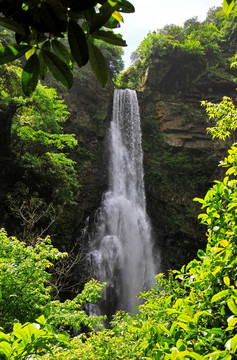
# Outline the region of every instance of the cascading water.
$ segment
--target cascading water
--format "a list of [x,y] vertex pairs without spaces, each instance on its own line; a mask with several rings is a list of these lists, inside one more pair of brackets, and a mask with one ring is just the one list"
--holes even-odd
[[97,218],[95,232],[90,238],[90,247],[89,256],[94,275],[98,280],[107,282],[104,298],[105,308],[114,310],[122,309],[133,313],[138,304],[137,295],[151,286],[154,281],[155,269],[152,252],[151,230],[146,211],[143,172],[143,157],[141,143],[141,135],[139,109],[135,90],[115,90],[113,105],[113,115],[109,132],[109,155],[110,159],[109,168],[109,190],[104,194],[102,203],[97,213]]

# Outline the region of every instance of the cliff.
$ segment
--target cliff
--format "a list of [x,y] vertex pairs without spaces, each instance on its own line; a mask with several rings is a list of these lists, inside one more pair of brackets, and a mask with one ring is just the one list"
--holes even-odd
[[234,95],[236,84],[224,69],[215,69],[215,72],[197,57],[185,55],[178,59],[174,57],[154,58],[150,66],[147,70],[143,85],[143,90],[138,93],[143,133],[144,161],[147,198],[147,210],[153,224],[156,242],[161,249],[164,269],[178,267],[195,257],[197,249],[205,246],[205,230],[199,223],[197,216],[200,211],[200,204],[192,202],[194,197],[203,197],[213,181],[221,176],[221,171],[218,164],[226,152],[229,144],[219,141],[213,141],[206,131],[207,125],[207,117],[201,105],[202,100],[217,102],[225,95],[230,97]]

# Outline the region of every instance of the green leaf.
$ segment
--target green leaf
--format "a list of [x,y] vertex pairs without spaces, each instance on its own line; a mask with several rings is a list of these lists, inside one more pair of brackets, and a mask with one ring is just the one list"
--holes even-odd
[[29,339],[27,335],[27,333],[20,323],[16,323],[15,325],[14,323],[13,330],[12,334],[22,341],[25,346],[29,343]]
[[31,50],[31,46],[27,45],[23,45],[13,44],[8,46],[0,48],[0,65],[13,61],[18,58],[25,54],[30,48]]
[[225,297],[230,294],[230,290],[228,289],[229,290],[224,290],[214,295],[211,300],[211,303],[215,302],[222,299],[224,297]]
[[8,334],[6,334],[2,332],[0,332],[0,341],[4,340],[8,341],[10,339],[10,335]]
[[225,345],[226,349],[230,351],[231,353],[235,353],[237,349],[237,335],[235,335],[235,336],[227,341]]
[[119,11],[115,11],[112,13],[112,17],[114,18],[119,22],[123,22],[123,18]]
[[194,319],[187,315],[183,314],[182,314],[178,316],[178,320],[179,320],[186,323],[186,322],[188,323],[192,322],[190,323],[194,323]]
[[233,314],[237,315],[237,307],[235,301],[232,299],[231,299],[227,301],[227,304],[229,308],[232,312]]
[[165,333],[169,335],[171,335],[171,333],[164,325],[160,323],[159,325],[158,323],[158,327]]
[[189,351],[188,356],[196,360],[202,360],[205,358],[199,354],[195,352],[190,352]]
[[104,27],[112,29],[114,29],[119,27],[119,22],[115,19],[112,17],[110,17],[108,21],[104,24]]
[[225,276],[223,279],[224,282],[226,286],[229,286],[230,284],[230,280],[228,276]]
[[36,51],[36,48],[34,47],[33,47],[25,53],[25,57],[27,61]]
[[183,340],[179,339],[176,343],[176,346],[179,351],[186,351],[187,347],[185,343],[184,344]]
[[55,54],[63,61],[68,65],[72,64],[70,52],[68,50],[65,45],[63,45],[60,41],[56,40],[53,40],[52,43],[52,47]]
[[44,315],[42,315],[36,319],[37,323],[41,325],[45,325],[47,321],[47,320]]
[[107,64],[102,53],[101,52],[95,45],[88,41],[89,57],[91,67],[97,79],[102,86],[104,88],[106,84],[108,79],[108,69]]
[[7,342],[3,341],[1,342],[0,343],[0,354],[4,354],[8,360],[9,359],[11,358],[12,350],[11,345]]
[[39,54],[39,74],[42,80],[43,79],[44,81],[47,72],[48,70],[47,64],[46,66],[43,56],[41,51]]
[[228,321],[228,327],[233,327],[237,325],[237,317],[232,317],[234,318],[231,317]]
[[74,59],[77,63],[79,67],[81,67],[85,65],[88,61],[89,57],[88,48],[86,38],[84,33],[80,26],[74,21],[70,19],[68,26],[68,39],[71,51],[72,54]]
[[65,62],[64,62],[57,56],[53,53],[48,51],[42,51],[43,58],[48,68],[55,78],[59,81],[66,87],[69,89],[72,85],[73,81],[73,77],[71,72],[69,68]]
[[36,87],[38,82],[39,70],[39,61],[38,57],[36,53],[34,53],[26,62],[22,72],[22,89],[25,95],[28,96],[32,94]]
[[123,40],[121,35],[119,34],[115,34],[111,31],[108,31],[100,30],[98,31],[93,33],[93,37],[100,39],[108,43],[119,46],[127,46],[126,41]]
[[0,25],[10,30],[22,35],[26,35],[26,34],[25,30],[23,26],[17,22],[8,18],[2,17],[0,17]]
[[234,354],[236,352],[237,348],[237,333],[231,340],[231,350]]
[[63,334],[58,334],[57,337],[58,341],[62,342],[66,344],[69,344],[69,337]]
[[135,8],[134,7],[129,1],[123,0],[119,2],[119,8],[118,10],[125,13],[131,13],[135,12]]
[[[216,359],[220,358],[220,354],[221,355],[221,359],[224,360],[231,359],[231,356],[229,359],[229,355],[226,351],[222,351],[218,350],[216,351],[215,351],[204,356],[204,358],[209,358],[213,359],[217,358]],[[226,355],[224,358],[223,355]]]
[[[100,8],[100,12],[95,14],[92,18],[90,22],[90,33],[92,34],[103,26],[107,26],[106,24],[109,20],[111,17],[114,11],[118,8],[116,4],[116,6],[112,6],[106,1]],[[117,24],[119,23],[118,21]]]
[[204,203],[204,200],[200,198],[195,197],[193,200],[194,201],[196,201],[202,204]]
[[177,325],[183,329],[187,331],[188,331],[188,325],[182,322],[178,322]]
[[224,12],[228,17],[230,13],[234,6],[234,2],[236,1],[233,0],[223,0],[223,8]]
[[48,40],[44,42],[41,48],[42,51],[51,51],[51,44],[49,40]]
[[210,313],[204,310],[200,311],[198,311],[194,316],[194,320],[196,324],[197,324],[200,318],[201,317],[205,315],[210,316],[212,316]]

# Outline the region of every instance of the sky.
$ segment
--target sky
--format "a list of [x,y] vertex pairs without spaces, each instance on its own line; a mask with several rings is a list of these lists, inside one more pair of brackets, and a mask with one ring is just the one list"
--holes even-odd
[[149,31],[161,29],[166,25],[174,24],[177,25],[182,26],[185,21],[197,15],[199,21],[205,20],[208,10],[214,6],[222,6],[222,0],[129,0],[135,6],[135,13],[129,14],[123,14],[124,22],[121,26],[118,32],[123,35],[123,37],[126,41],[128,46],[123,48],[125,53],[123,58],[125,65],[125,70],[130,64],[130,56],[133,51],[135,51],[138,46],[145,37]]

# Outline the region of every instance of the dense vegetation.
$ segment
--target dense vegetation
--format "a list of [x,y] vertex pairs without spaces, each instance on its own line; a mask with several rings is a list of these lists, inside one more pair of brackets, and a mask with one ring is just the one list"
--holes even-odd
[[[105,285],[92,280],[86,284],[83,291],[72,299],[61,302],[59,296],[61,290],[62,273],[67,264],[67,254],[58,250],[52,245],[49,237],[41,238],[44,233],[49,232],[53,223],[58,229],[66,214],[60,216],[61,207],[73,206],[75,195],[80,187],[78,168],[73,156],[73,151],[78,145],[74,135],[65,131],[64,124],[69,114],[64,102],[58,99],[56,91],[40,84],[29,99],[22,94],[19,62],[10,67],[6,64],[1,69],[1,95],[0,110],[5,122],[1,127],[4,131],[1,135],[1,172],[6,181],[1,183],[7,188],[1,190],[1,195],[6,194],[1,210],[1,222],[7,225],[9,213],[4,211],[7,207],[20,219],[18,232],[20,240],[8,236],[4,228],[0,232],[0,360],[39,359],[76,359],[151,359],[216,359],[230,360],[236,358],[237,348],[237,225],[236,221],[237,201],[237,148],[235,142],[220,165],[227,170],[224,179],[216,182],[203,199],[194,199],[202,205],[203,213],[198,216],[206,227],[207,243],[205,251],[201,250],[197,253],[198,258],[190,262],[179,271],[170,271],[168,275],[157,274],[155,287],[139,296],[144,300],[136,315],[119,312],[114,316],[109,329],[104,329],[102,316],[87,316],[87,305],[97,301]],[[237,122],[237,110],[232,99],[225,97],[220,104],[202,102],[210,119],[216,122],[208,131],[214,136],[223,139],[231,135],[234,139]],[[190,45],[189,52],[202,56],[208,51],[215,57],[215,41],[204,50],[203,33],[198,44],[188,44],[188,39],[178,43],[177,52]],[[112,60],[111,71],[117,71],[121,58],[107,49]],[[13,170],[15,179],[9,184]],[[14,164],[7,170],[6,162]],[[225,0],[226,6],[233,3],[229,0]],[[215,30],[208,35],[215,36]],[[232,66],[236,67],[237,57]],[[172,52],[176,48],[172,43]]]
[[153,63],[163,59],[167,61],[170,57],[175,58],[177,63],[181,66],[184,62],[194,58],[209,67],[209,71],[222,71],[222,75],[226,76],[223,71],[223,67],[225,67],[233,61],[233,56],[236,51],[236,45],[237,27],[234,21],[237,13],[237,7],[235,6],[228,18],[220,9],[213,8],[209,10],[206,20],[203,22],[199,22],[196,17],[190,19],[185,22],[183,26],[168,25],[161,29],[149,33],[131,56],[132,64],[127,70],[120,75],[117,82],[117,86],[127,87],[135,89],[142,89],[146,76],[146,71]]

